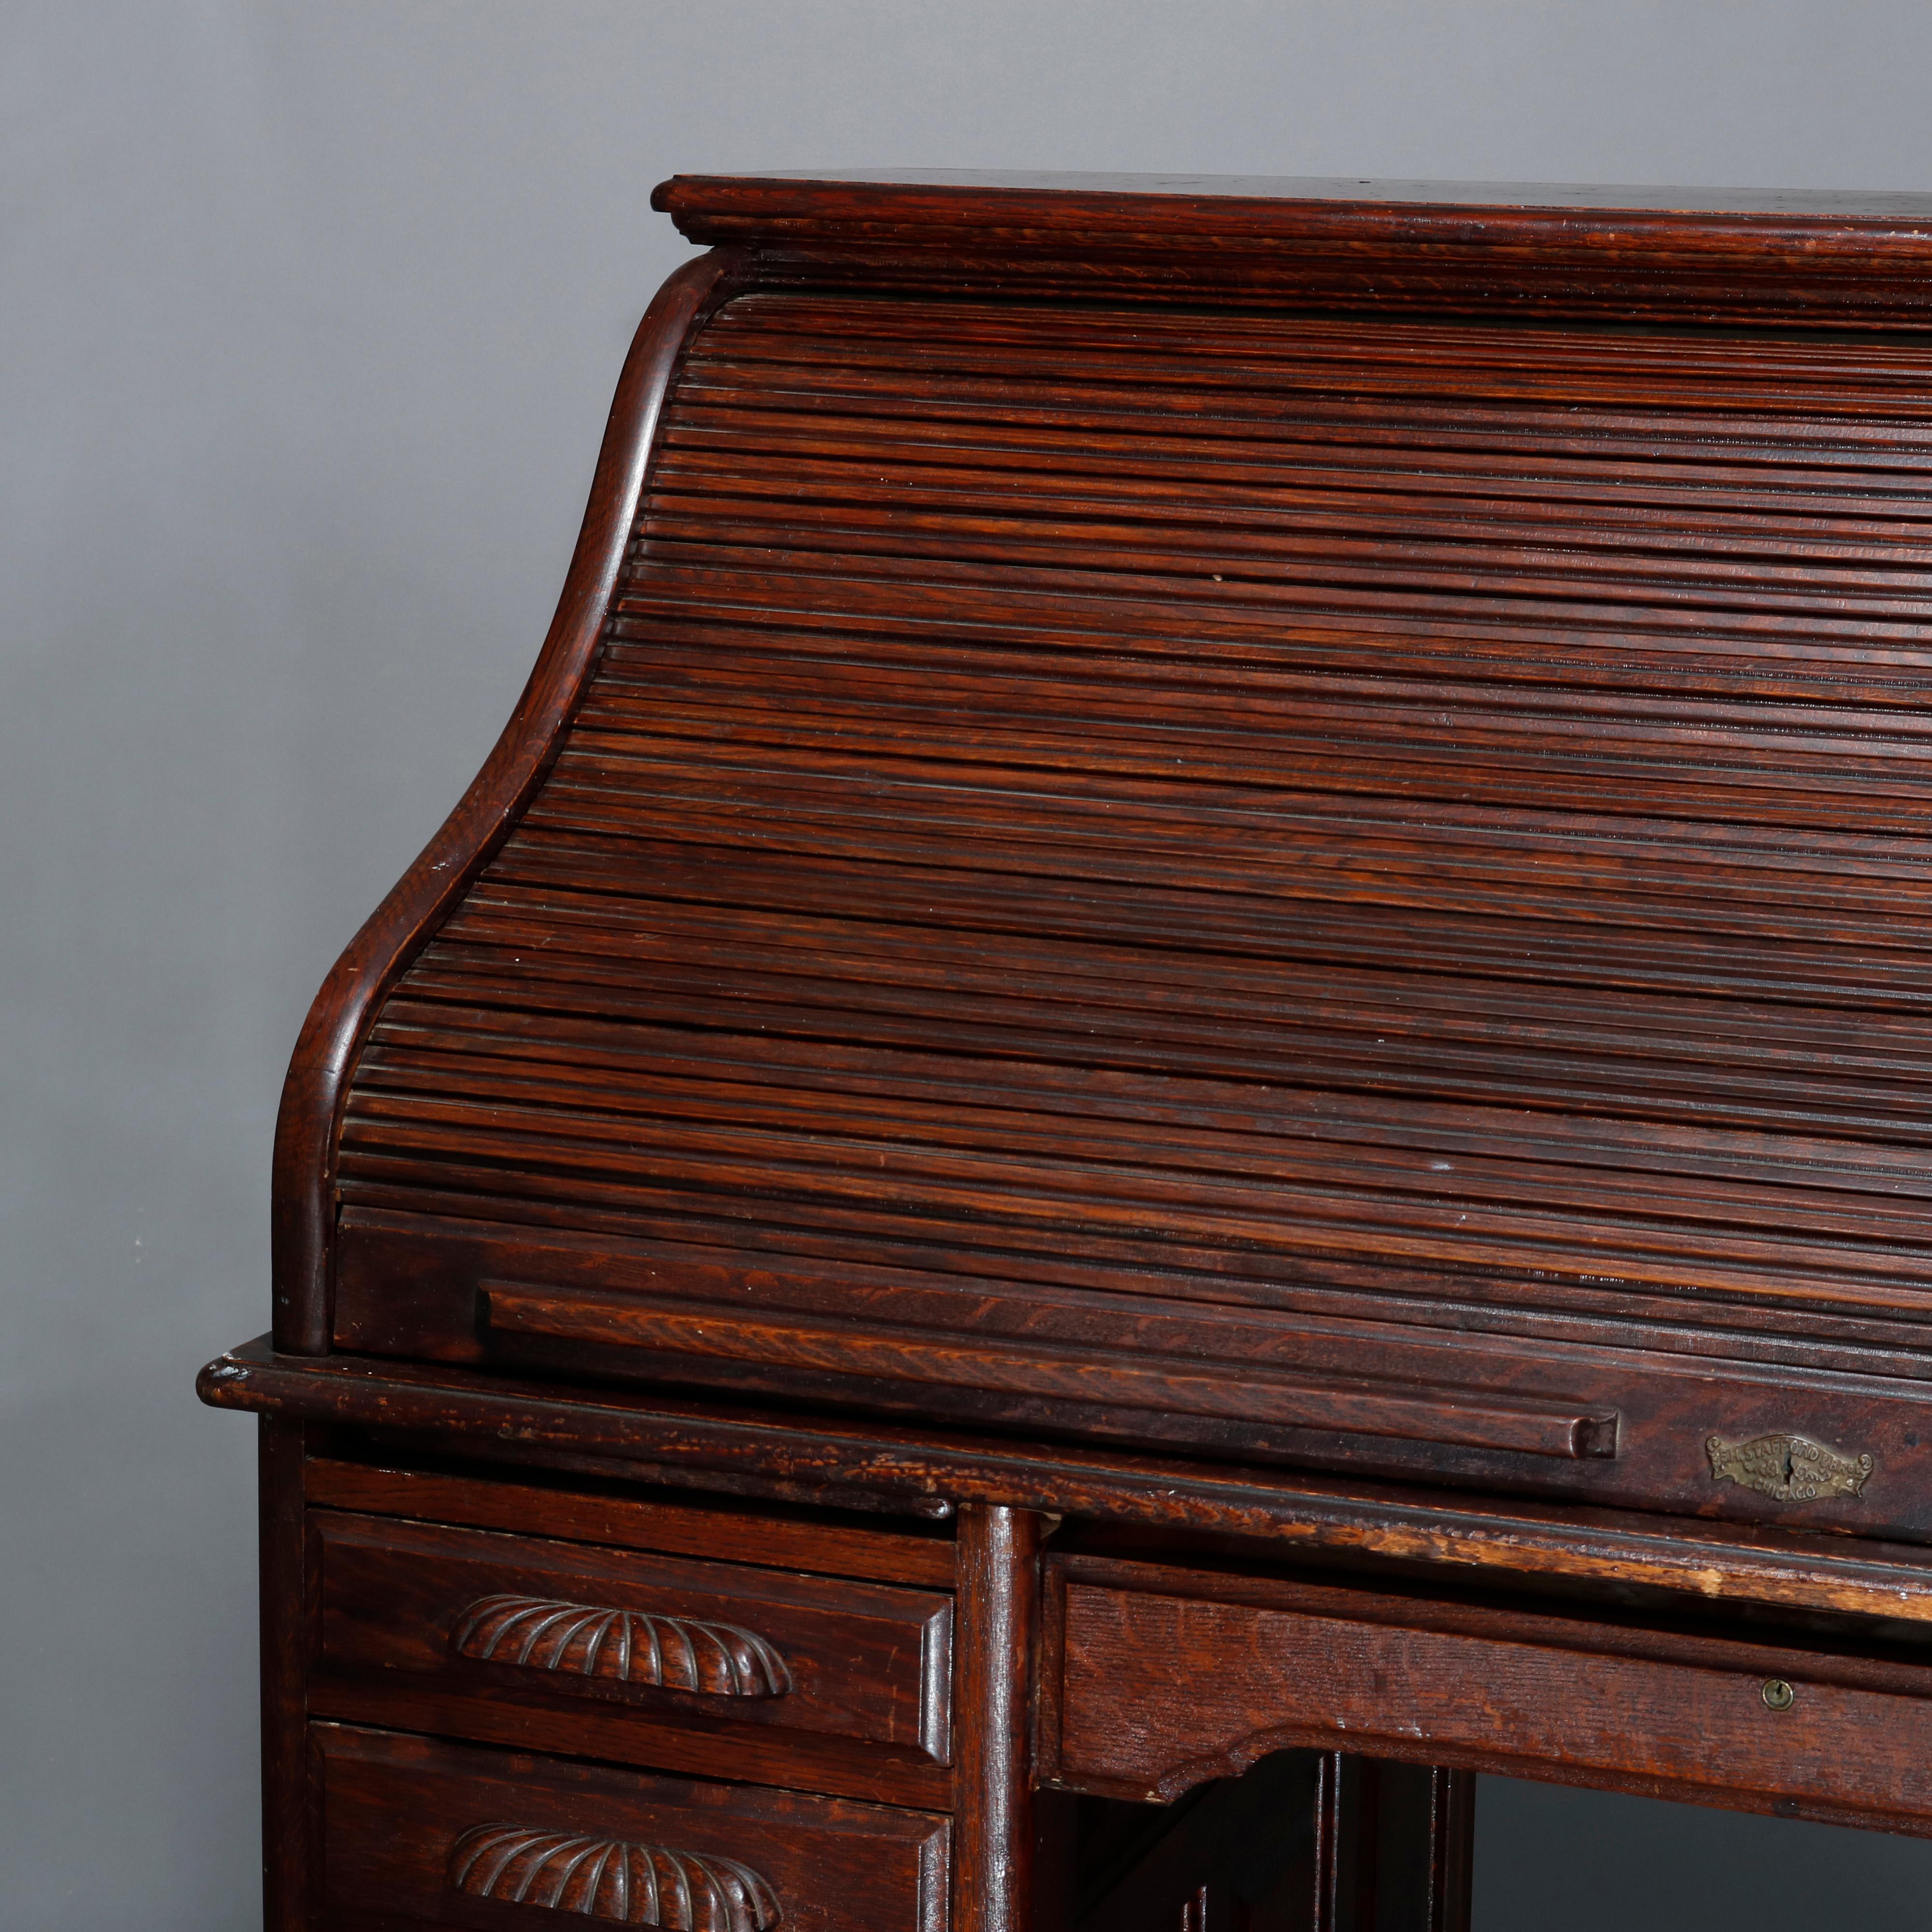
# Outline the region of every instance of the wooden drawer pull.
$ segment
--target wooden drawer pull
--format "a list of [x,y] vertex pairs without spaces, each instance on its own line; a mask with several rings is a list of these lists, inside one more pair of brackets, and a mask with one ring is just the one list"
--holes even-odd
[[551,1599],[507,1594],[488,1597],[472,1604],[458,1620],[450,1640],[457,1654],[467,1658],[626,1683],[740,1699],[782,1696],[792,1688],[784,1660],[767,1641],[751,1631],[731,1624]]
[[471,1828],[457,1839],[450,1855],[447,1875],[450,1887],[466,1895],[568,1912],[626,1925],[667,1928],[665,1932],[760,1932],[779,1923],[781,1907],[769,1883],[739,1861],[619,1840],[493,1822]]

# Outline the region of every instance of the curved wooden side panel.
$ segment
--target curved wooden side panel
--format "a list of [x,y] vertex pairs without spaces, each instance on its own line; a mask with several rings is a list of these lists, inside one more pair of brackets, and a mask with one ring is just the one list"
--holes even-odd
[[448,1868],[449,1886],[465,1895],[534,1906],[627,1925],[665,1928],[665,1932],[764,1932],[781,1919],[780,1906],[768,1882],[750,1868],[733,1859],[608,1838],[491,1823],[464,1832],[452,1849]]
[[504,731],[464,798],[336,963],[314,1002],[294,1050],[278,1115],[273,1175],[272,1232],[275,1340],[283,1352],[324,1354],[330,1348],[329,1268],[336,1144],[347,1078],[383,998],[507,834],[545,776],[599,654],[608,614],[650,465],[662,408],[686,346],[712,312],[738,290],[744,252],[726,248],[687,263],[668,278],[642,318],[616,393],[585,518],[556,614],[531,676]]
[[484,1598],[468,1606],[451,1636],[456,1654],[470,1659],[724,1697],[766,1699],[783,1696],[792,1688],[790,1672],[776,1648],[754,1632],[732,1624],[639,1612],[564,1600],[506,1594]]

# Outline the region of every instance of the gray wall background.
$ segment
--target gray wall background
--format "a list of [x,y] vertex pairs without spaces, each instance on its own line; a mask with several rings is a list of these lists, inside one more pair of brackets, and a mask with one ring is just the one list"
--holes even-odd
[[[1932,10],[1916,0],[5,0],[0,28],[0,1922],[14,1932],[224,1932],[256,1924],[251,1430],[194,1405],[190,1380],[207,1354],[266,1325],[268,1146],[280,1074],[304,1007],[332,957],[456,799],[509,710],[560,588],[622,352],[650,292],[684,251],[645,198],[670,172],[899,164],[1932,189]],[[1932,1847],[1492,1781],[1483,1796],[1480,1932],[1531,1927],[1922,1927]]]

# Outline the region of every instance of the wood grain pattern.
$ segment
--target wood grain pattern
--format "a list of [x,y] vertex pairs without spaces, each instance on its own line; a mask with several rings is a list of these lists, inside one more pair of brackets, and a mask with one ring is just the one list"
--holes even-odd
[[[1052,1563],[1049,1666],[1064,1669],[1060,1700],[1041,1741],[1043,1774],[1072,1788],[1166,1798],[1288,1744],[1348,1750],[1931,1834],[1932,1786],[1922,1770],[1932,1739],[1932,1672],[1924,1666],[1777,1648],[1768,1644],[1261,1580],[1232,1580],[1070,1556]],[[1786,1708],[1765,1694],[1768,1683],[1796,1687]]]
[[480,1662],[502,1661],[526,1668],[730,1699],[780,1697],[792,1688],[790,1672],[780,1652],[755,1631],[721,1622],[542,1598],[500,1594],[470,1604],[451,1634],[455,1654]]
[[[582,1347],[530,1361],[580,1373],[613,1337],[652,1358],[639,1370],[818,1400],[946,1401],[945,1414],[1314,1460],[1616,1502],[1932,1534],[1932,1375],[1923,959],[1932,928],[1924,836],[1932,361],[1917,340],[1210,310],[760,286],[761,254],[679,364],[597,662],[542,785],[384,1001],[346,1093],[339,1142],[346,1346],[416,1354],[476,1350],[476,1290],[512,1309],[526,1244],[711,1268],[723,1286],[702,1309],[524,1303],[520,1326]],[[1652,242],[1692,252],[1840,246],[1903,269],[1912,250],[1885,212],[1631,211],[1602,219],[1620,273]],[[1712,1480],[1700,1446],[1712,1433],[1860,1441],[1880,1472],[1859,1496],[1768,1498]],[[1516,214],[1232,198],[1174,220],[1304,224],[1309,245],[1457,224],[1501,284]],[[394,1248],[442,1237],[479,1257],[442,1303],[406,1301]],[[888,226],[932,190],[811,190],[829,236],[865,196]],[[1432,1417],[1459,1457],[1392,1448]]]
[[962,1510],[959,1524],[960,1578],[956,1757],[960,1784],[955,1823],[956,1862],[950,1932],[1030,1932],[1034,1837],[1032,1804],[1031,1693],[1038,1636],[1040,1546],[1045,1525],[1036,1514],[976,1504]]
[[315,1580],[307,1562],[304,1481],[306,1429],[300,1421],[265,1417],[257,1430],[263,1910],[264,1932],[308,1932],[308,1903],[315,1876],[307,1760],[309,1678],[314,1645]]
[[566,1295],[490,1283],[482,1291],[486,1320],[494,1333],[537,1335],[743,1364],[848,1372],[952,1388],[1011,1390],[1073,1402],[1412,1438],[1568,1458],[1616,1454],[1616,1414],[1576,1412],[1576,1406],[1408,1384],[1387,1386],[1218,1371],[1208,1366],[1155,1369],[1119,1364],[1036,1338],[1015,1348],[872,1328],[860,1342],[837,1324],[652,1306],[634,1299]]
[[1922,1624],[1932,1620],[1932,1558],[1913,1546],[1378,1485],[1339,1478],[1153,1458],[1059,1444],[1011,1442],[926,1428],[778,1413],[666,1395],[568,1390],[441,1366],[274,1357],[265,1337],[211,1364],[197,1385],[204,1401],[242,1412],[398,1430],[453,1443],[511,1442],[610,1460],[641,1459],[656,1472],[753,1471],[843,1498],[860,1488],[910,1510],[938,1494],[1167,1530],[1222,1532],[1255,1540],[1256,1561],[1303,1547],[1364,1562],[1439,1567],[1443,1574],[1563,1582],[1612,1597],[1633,1586],[1706,1601]]
[[[1305,1872],[1240,1884],[1198,1800],[1107,1912],[1150,1932],[1466,1925],[1470,1775],[1486,1768],[1928,1832],[1932,1680],[1911,1636],[1932,1621],[1932,199],[1191,178],[679,177],[653,200],[716,252],[671,278],[633,345],[562,601],[527,690],[482,775],[324,986],[291,1064],[275,1151],[275,1336],[204,1371],[206,1400],[261,1415],[269,1924],[509,1926],[542,1913],[752,1931],[952,1932],[1025,1932],[1031,1900],[1082,1897],[1075,1821],[1113,1798],[1195,1790],[1285,1745],[1319,1753]],[[669,1482],[756,1493],[760,1508],[667,1499]],[[895,1520],[959,1510],[957,1546]],[[1066,1524],[1040,1599],[1040,1533]]]
[[674,1932],[767,1932],[782,1916],[778,1903],[762,1876],[735,1860],[718,1856],[700,1857],[669,1847],[492,1824],[466,1832],[451,1850],[448,1882],[458,1893],[638,1926],[672,1928]]
[[689,238],[754,248],[768,280],[864,281],[896,290],[998,286],[1012,296],[1058,294],[1172,301],[1184,294],[1225,303],[1604,317],[1921,326],[1926,311],[1927,197],[1900,194],[1327,179],[916,171],[892,176],[674,176],[652,198]]
[[[664,1493],[640,1495],[627,1486],[516,1481],[312,1455],[304,1472],[310,1503],[364,1514],[394,1516],[434,1523],[528,1534],[617,1547],[950,1590],[956,1574],[950,1535],[915,1535],[902,1525],[856,1526],[850,1518],[824,1510],[778,1510]],[[622,1466],[605,1465],[604,1475],[622,1477]]]
[[728,250],[683,266],[670,277],[642,320],[616,392],[581,532],[550,631],[518,706],[476,781],[409,871],[355,938],[319,992],[296,1043],[283,1094],[276,1133],[273,1192],[274,1281],[276,1334],[285,1349],[320,1354],[332,1343],[329,1270],[338,1134],[347,1078],[383,999],[402,970],[501,842],[548,770],[603,643],[607,608],[646,475],[661,409],[687,336],[729,292],[741,263]]
[[[500,1898],[466,1897],[449,1882],[459,1854],[475,1849],[478,1828],[514,1822],[518,1832],[622,1846],[674,1846],[687,1859],[743,1868],[759,1875],[783,1924],[804,1932],[943,1932],[948,1834],[944,1820],[882,1808],[694,1780],[645,1777],[512,1753],[466,1748],[373,1730],[318,1724],[312,1733],[325,1816],[330,1916],[366,1913],[375,1922],[479,1928],[549,1922],[535,1906],[512,1914]],[[685,1921],[679,1932],[727,1932],[700,1918]]]
[[[898,1588],[684,1559],[600,1551],[584,1546],[314,1510],[310,1519],[321,1585],[320,1670],[463,1691],[482,1702],[514,1679],[518,1694],[533,1699],[614,1700],[662,1714],[714,1713],[734,1724],[864,1739],[946,1762],[950,1754],[952,1605],[947,1598]],[[614,1667],[592,1670],[593,1653],[569,1634],[627,1617],[668,1639],[677,1628],[724,1632],[746,1654],[737,1670],[728,1654],[708,1676],[696,1654],[683,1668],[646,1653],[620,1673],[616,1646],[598,1652]],[[484,1606],[551,1600],[555,1607],[506,1631]],[[548,1634],[561,1646],[554,1657],[538,1647]],[[742,1682],[749,1690],[726,1698],[725,1687]]]
[[488,1696],[428,1677],[322,1673],[311,1678],[308,1708],[312,1718],[630,1767],[651,1773],[786,1789],[934,1814],[950,1814],[956,1799],[956,1780],[950,1768],[935,1764],[928,1754],[826,1734],[743,1725],[689,1708],[651,1708],[538,1694],[521,1696],[512,1683],[493,1687]]

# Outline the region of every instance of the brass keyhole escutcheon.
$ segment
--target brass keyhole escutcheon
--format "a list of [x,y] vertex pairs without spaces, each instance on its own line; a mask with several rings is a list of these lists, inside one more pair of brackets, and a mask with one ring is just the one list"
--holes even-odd
[[1765,1682],[1761,1693],[1764,1704],[1773,1712],[1783,1712],[1790,1709],[1795,1701],[1795,1691],[1792,1685],[1787,1681],[1779,1678]]

